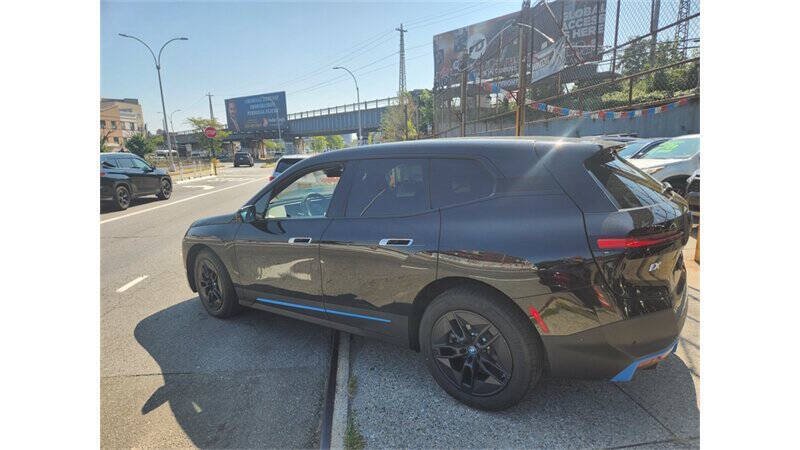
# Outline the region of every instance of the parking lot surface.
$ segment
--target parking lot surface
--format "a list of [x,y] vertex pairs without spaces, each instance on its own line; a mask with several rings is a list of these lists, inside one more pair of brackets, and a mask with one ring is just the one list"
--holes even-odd
[[207,315],[195,294],[188,287],[181,258],[180,240],[191,222],[199,218],[234,211],[266,184],[272,169],[256,168],[225,169],[220,176],[176,185],[173,197],[165,202],[145,199],[120,212],[101,212],[101,446],[106,447],[313,447],[319,440],[320,412],[328,367],[330,330],[294,320],[252,310],[228,320],[217,320]]
[[699,447],[699,400],[700,386],[699,327],[700,311],[699,268],[693,259],[695,239],[691,239],[683,253],[689,269],[689,310],[677,351],[655,369],[639,371],[630,383],[553,379],[543,379],[527,398],[513,408],[499,412],[485,412],[469,408],[450,397],[436,384],[427,370],[421,353],[371,339],[353,336],[351,359],[351,379],[356,388],[351,400],[351,409],[356,427],[363,436],[368,448],[402,447],[407,448],[447,447],[492,448],[524,447],[529,448],[606,448],[636,446],[651,448]]

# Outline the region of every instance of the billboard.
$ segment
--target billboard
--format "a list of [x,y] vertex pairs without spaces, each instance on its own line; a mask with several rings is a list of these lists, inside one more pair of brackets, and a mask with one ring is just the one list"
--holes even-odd
[[285,91],[228,99],[225,100],[228,129],[234,132],[254,132],[277,131],[279,127],[285,128],[287,117]]
[[[559,71],[565,66],[598,59],[597,52],[602,51],[606,8],[606,0],[556,0],[545,3],[541,1],[532,7],[528,18],[529,66],[532,82]],[[519,65],[519,12],[515,12],[437,35],[433,37],[434,57],[434,86],[442,88],[459,84],[462,60],[467,63],[467,76],[469,81],[498,81],[518,77]]]

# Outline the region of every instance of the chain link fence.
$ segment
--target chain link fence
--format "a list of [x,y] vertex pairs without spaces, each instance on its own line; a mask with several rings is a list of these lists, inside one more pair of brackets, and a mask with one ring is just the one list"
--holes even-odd
[[[561,116],[530,106],[531,102],[583,111],[620,110],[663,104],[675,99],[699,97],[699,57],[700,35],[699,0],[604,0],[581,3],[589,13],[580,18],[585,29],[594,26],[594,35],[603,39],[582,39],[568,32],[576,19],[568,0],[534,4],[547,12],[528,19],[529,30],[528,79],[534,78],[534,83],[527,83],[525,123],[550,120]],[[462,84],[434,87],[434,125],[436,137],[456,136],[467,135],[507,134],[515,128],[520,46],[518,26],[513,26],[497,39],[507,40],[466,67],[462,74]],[[557,45],[553,42],[564,36],[566,57],[560,70],[537,79],[537,52]],[[487,62],[508,67],[505,77],[497,77],[499,70],[486,70]],[[547,28],[562,32],[562,36],[549,36],[539,31]],[[518,21],[525,21],[520,13]],[[516,73],[510,73],[515,64]],[[488,71],[492,76],[483,78]]]

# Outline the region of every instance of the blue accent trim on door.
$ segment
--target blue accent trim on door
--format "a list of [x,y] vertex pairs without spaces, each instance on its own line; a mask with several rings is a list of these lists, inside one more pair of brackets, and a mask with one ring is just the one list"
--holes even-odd
[[385,323],[391,323],[391,320],[382,318],[351,313],[324,308],[316,307],[293,303],[270,299],[260,298],[256,298],[257,301],[264,303],[277,305],[300,309],[322,312],[344,316],[364,319],[377,321]]
[[624,382],[631,381],[637,369],[639,364],[645,361],[665,355],[676,351],[678,342],[677,339],[667,348],[658,352],[639,358],[634,361],[614,377],[610,380],[613,382]]

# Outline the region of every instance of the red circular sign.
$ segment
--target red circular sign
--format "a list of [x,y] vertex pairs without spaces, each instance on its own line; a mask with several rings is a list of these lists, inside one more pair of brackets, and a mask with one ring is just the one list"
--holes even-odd
[[213,127],[208,127],[204,129],[204,135],[209,138],[214,138],[217,134],[217,130]]

